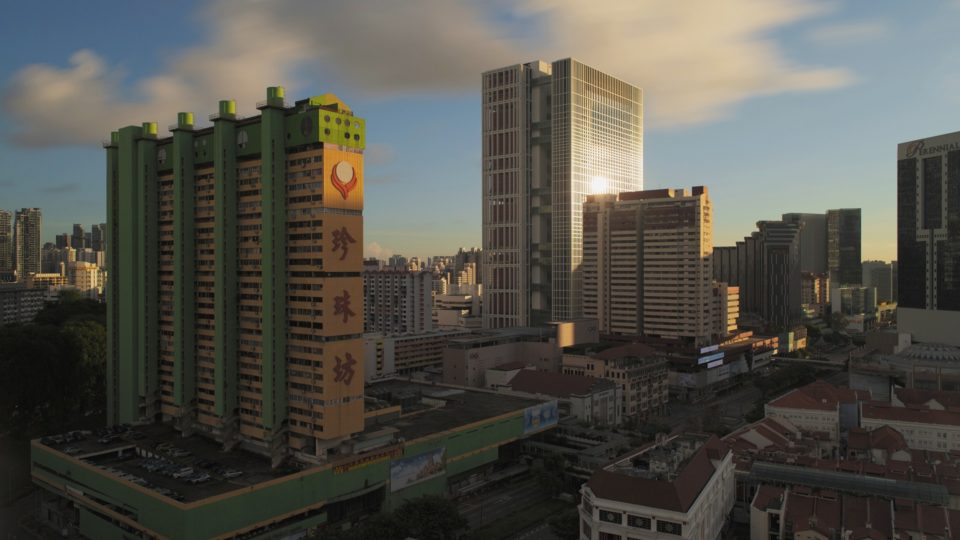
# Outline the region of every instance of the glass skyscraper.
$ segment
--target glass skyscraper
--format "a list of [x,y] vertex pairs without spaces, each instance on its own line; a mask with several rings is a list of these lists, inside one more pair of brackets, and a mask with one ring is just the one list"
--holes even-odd
[[482,89],[483,178],[484,326],[490,328],[537,325],[552,320],[572,319],[581,316],[582,207],[587,195],[642,190],[642,90],[572,59],[563,59],[549,64],[539,61],[500,68],[483,74]]
[[897,177],[898,207],[898,321],[900,330],[915,333],[914,340],[960,344],[956,329],[960,327],[960,132],[898,144],[898,173]]

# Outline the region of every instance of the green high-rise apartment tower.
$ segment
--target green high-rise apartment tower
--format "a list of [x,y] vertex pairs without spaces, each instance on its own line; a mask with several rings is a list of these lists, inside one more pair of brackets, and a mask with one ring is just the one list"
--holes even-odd
[[230,447],[237,443],[278,460],[292,452],[321,457],[339,441],[363,429],[362,290],[362,151],[365,145],[364,124],[340,99],[328,94],[285,105],[282,87],[269,88],[259,116],[243,119],[236,115],[234,101],[221,101],[211,127],[196,129],[192,113],[180,113],[169,137],[158,138],[156,123],[120,128],[106,145],[108,209],[108,416],[111,423],[172,422],[185,435],[200,431]]

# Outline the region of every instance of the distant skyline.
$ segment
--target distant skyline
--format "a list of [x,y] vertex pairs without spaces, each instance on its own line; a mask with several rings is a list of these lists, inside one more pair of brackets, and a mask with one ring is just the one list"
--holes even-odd
[[[0,51],[0,208],[41,207],[45,242],[73,225],[105,222],[104,152],[98,143],[114,128],[147,120],[171,125],[179,110],[192,110],[200,119],[215,111],[218,99],[237,98],[240,114],[251,114],[266,85],[284,85],[290,98],[336,92],[368,123],[366,231],[366,254],[385,258],[394,253],[422,257],[455,253],[458,247],[480,246],[480,72],[507,64],[571,56],[645,89],[645,188],[708,186],[715,209],[714,245],[729,245],[753,231],[757,220],[776,219],[783,213],[858,207],[863,209],[863,259],[896,258],[896,144],[960,129],[960,56],[954,33],[960,21],[960,2],[905,3],[891,0],[866,3],[789,0],[710,2],[611,2],[601,10],[570,0],[522,0],[513,4],[413,1],[401,3],[382,1],[322,5],[304,0],[191,2],[180,0],[159,4],[53,3],[10,4],[0,22],[0,31],[13,46]],[[250,39],[254,32],[271,39]]]

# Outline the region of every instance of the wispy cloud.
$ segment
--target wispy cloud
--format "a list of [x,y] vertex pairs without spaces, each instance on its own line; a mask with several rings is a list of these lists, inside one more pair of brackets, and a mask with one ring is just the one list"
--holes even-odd
[[41,187],[39,191],[46,194],[63,194],[76,192],[80,190],[82,186],[77,182],[66,183]]
[[393,255],[394,251],[389,248],[381,246],[378,242],[371,242],[366,244],[364,251],[364,256],[369,258],[370,257],[381,259],[387,259]]
[[75,51],[66,66],[35,64],[21,69],[7,84],[2,103],[15,124],[13,140],[20,145],[92,144],[119,126],[153,119],[167,125],[179,110],[212,111],[218,99],[235,98],[243,111],[250,111],[268,85],[285,84],[294,96],[305,90],[302,73],[320,73],[360,92],[391,97],[426,92],[476,92],[481,71],[540,57],[546,60],[572,56],[646,89],[648,124],[683,125],[709,121],[728,114],[733,106],[750,97],[792,91],[823,90],[848,84],[853,78],[845,69],[800,67],[788,60],[771,34],[779,28],[820,14],[816,0],[689,0],[610,0],[600,9],[591,3],[574,0],[519,0],[515,2],[472,3],[465,0],[379,0],[331,3],[302,0],[215,0],[202,10],[208,37],[206,42],[182,50],[150,77],[131,81],[94,51]]
[[848,24],[835,24],[820,26],[811,30],[807,35],[810,40],[825,45],[831,45],[866,42],[882,38],[889,34],[889,28],[885,23],[878,21],[864,21]]

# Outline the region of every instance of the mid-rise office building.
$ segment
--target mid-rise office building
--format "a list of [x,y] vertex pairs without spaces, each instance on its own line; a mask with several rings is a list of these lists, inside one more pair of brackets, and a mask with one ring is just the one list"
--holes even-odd
[[484,328],[535,326],[551,320],[567,320],[581,316],[581,292],[579,268],[582,261],[582,205],[587,195],[642,190],[642,90],[570,58],[548,63],[538,61],[491,70],[482,75],[483,282],[485,291]]
[[864,261],[862,264],[862,284],[867,287],[874,287],[877,291],[877,300],[882,303],[895,301],[893,294],[893,279],[892,264],[882,261]]
[[801,272],[801,306],[805,317],[810,318],[820,317],[825,315],[830,304],[830,283],[828,275],[823,273],[818,274],[809,272]]
[[800,272],[808,272],[816,274],[828,274],[828,218],[826,214],[806,213],[788,213],[782,215],[782,221],[800,224]]
[[862,278],[861,255],[861,209],[843,209],[827,210],[827,257],[828,273],[832,283],[839,285],[860,285]]
[[722,314],[714,308],[712,251],[712,207],[706,187],[698,186],[691,189],[665,189],[590,196],[584,206],[582,279],[583,311],[585,317],[598,319],[598,330],[602,333],[652,336],[682,340],[696,346],[706,345],[716,340]]
[[91,248],[95,251],[106,251],[105,245],[106,235],[106,223],[101,224],[95,224],[91,226]]
[[0,210],[0,272],[7,272],[13,270],[13,248],[14,244],[13,233],[13,215],[8,211]]
[[19,280],[24,279],[29,273],[37,273],[41,271],[42,221],[42,214],[40,208],[25,208],[16,211],[13,230],[14,240],[13,246],[14,268]]
[[389,270],[363,272],[364,331],[388,334],[401,334],[430,332],[433,328],[433,318],[432,301],[433,281],[432,274],[427,271]]
[[957,132],[898,144],[898,325],[901,330],[912,333],[915,340],[960,345],[960,296],[960,132]]
[[[777,331],[791,327],[802,319],[800,257],[800,233],[802,225],[791,221],[759,221],[757,230],[736,245],[735,270],[728,264],[713,265],[714,277],[719,281],[723,278],[728,279],[727,284],[738,287],[740,302],[740,316],[749,319],[759,319],[759,324],[773,331]],[[726,260],[735,260],[730,247],[721,249]]]
[[324,459],[336,442],[363,429],[363,290],[361,286],[364,122],[331,93],[287,105],[282,87],[270,87],[256,117],[238,118],[233,101],[222,101],[212,127],[197,129],[191,113],[180,113],[169,137],[157,137],[155,123],[120,128],[106,145],[108,193],[108,420],[112,423],[161,420],[172,422],[185,435],[200,431],[230,447],[238,443],[277,462],[293,452]]
[[86,235],[83,226],[80,224],[73,224],[73,231],[71,237],[71,246],[75,249],[82,249],[88,247],[86,240]]

